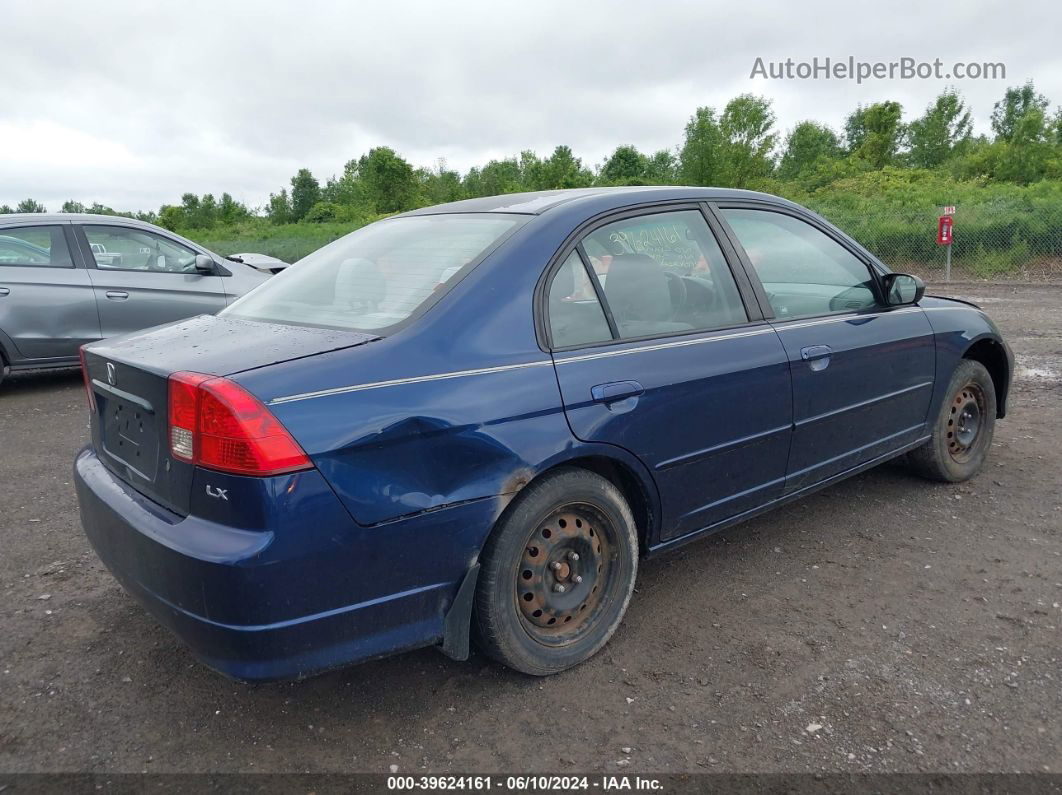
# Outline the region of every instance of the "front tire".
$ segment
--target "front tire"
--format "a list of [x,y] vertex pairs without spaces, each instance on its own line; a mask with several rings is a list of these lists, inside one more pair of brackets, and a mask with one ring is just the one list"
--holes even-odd
[[590,658],[607,643],[622,619],[634,588],[638,556],[637,530],[631,511],[619,490],[604,478],[582,469],[564,467],[525,488],[495,528],[481,555],[481,572],[477,585],[474,617],[478,643],[491,658],[524,673],[540,676],[561,672]]
[[963,359],[955,369],[943,403],[933,426],[931,439],[920,447],[910,452],[908,458],[916,472],[929,479],[944,482],[962,482],[972,477],[980,471],[992,441],[997,407],[993,381],[986,368],[977,361]]

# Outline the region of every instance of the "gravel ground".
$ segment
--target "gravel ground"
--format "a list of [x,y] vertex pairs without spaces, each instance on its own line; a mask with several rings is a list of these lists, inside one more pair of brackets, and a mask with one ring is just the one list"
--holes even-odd
[[200,665],[121,590],[89,549],[79,526],[70,473],[71,458],[87,436],[86,408],[77,373],[13,376],[0,390],[0,771],[285,771],[462,772],[1062,771],[1062,434],[1062,289],[1053,286],[954,286],[934,290],[978,301],[995,317],[1018,355],[1010,416],[1000,424],[985,472],[962,487],[928,484],[892,463],[798,503],[643,565],[628,616],[609,646],[588,664],[544,681],[515,674],[477,657],[458,664],[429,649],[289,684],[250,686],[230,682]]

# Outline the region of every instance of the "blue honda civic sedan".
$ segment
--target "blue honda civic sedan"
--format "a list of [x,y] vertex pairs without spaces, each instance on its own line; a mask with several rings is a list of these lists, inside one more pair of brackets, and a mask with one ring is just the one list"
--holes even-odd
[[472,641],[488,655],[521,672],[544,676],[579,664],[603,647],[625,614],[641,558],[709,534],[901,455],[930,479],[958,483],[977,474],[990,447],[995,420],[1004,416],[1013,360],[993,321],[971,303],[926,296],[918,278],[891,272],[856,242],[802,206],[761,193],[705,188],[644,187],[515,194],[426,208],[371,224],[317,251],[219,313],[90,344],[82,352],[93,439],[74,464],[82,522],[93,547],[121,584],[208,665],[241,681],[298,678],[329,668],[432,644],[463,660]]

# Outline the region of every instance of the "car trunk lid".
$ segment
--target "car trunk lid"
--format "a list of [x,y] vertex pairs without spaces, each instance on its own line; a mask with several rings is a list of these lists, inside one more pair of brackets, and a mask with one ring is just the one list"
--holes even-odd
[[92,442],[103,463],[122,480],[152,500],[183,516],[188,512],[195,466],[170,456],[168,412],[168,377],[172,372],[187,371],[223,376],[370,342],[378,337],[358,332],[281,325],[201,315],[183,322],[97,342],[84,349],[87,380],[96,409],[92,415]]

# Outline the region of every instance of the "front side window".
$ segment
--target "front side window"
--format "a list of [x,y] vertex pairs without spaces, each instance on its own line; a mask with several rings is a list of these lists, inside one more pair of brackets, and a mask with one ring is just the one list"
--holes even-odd
[[58,226],[35,226],[0,229],[0,265],[40,267],[73,267],[73,265],[62,227]]
[[548,296],[548,308],[551,339],[554,347],[564,347],[611,340],[612,336],[608,323],[589,276],[577,251],[573,251],[554,276],[550,284]]
[[165,237],[149,232],[127,227],[100,225],[87,225],[83,228],[98,269],[111,270],[131,270],[151,272],[186,273],[196,273],[195,260],[197,252]]
[[766,210],[744,209],[722,209],[722,213],[744,248],[764,288],[775,315],[780,319],[856,311],[877,306],[873,279],[867,265],[840,244],[807,222],[786,214]]
[[314,252],[229,306],[222,314],[252,320],[363,331],[380,331],[400,323],[452,287],[458,274],[522,222],[519,217],[485,213],[411,216],[390,219],[368,225]]
[[583,241],[583,247],[600,282],[621,338],[631,338],[735,325],[746,322],[748,318],[736,284],[718,243],[701,213],[695,209],[651,214],[617,221],[590,232]]

